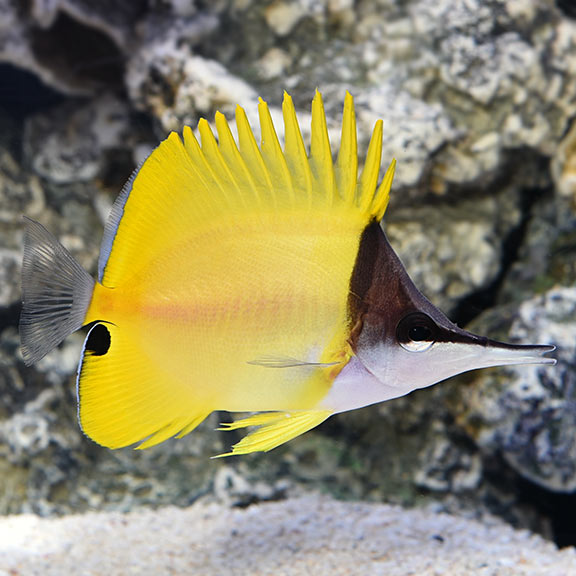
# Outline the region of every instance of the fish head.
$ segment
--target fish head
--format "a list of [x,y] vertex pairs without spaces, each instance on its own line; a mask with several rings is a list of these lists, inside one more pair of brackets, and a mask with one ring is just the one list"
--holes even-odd
[[480,336],[459,327],[451,322],[437,309],[432,311],[413,308],[394,318],[368,314],[364,319],[355,346],[355,353],[362,366],[373,376],[388,387],[414,389],[426,387],[461,373],[477,369],[499,366],[530,364],[554,365],[556,360],[545,355],[556,348],[551,345],[526,345],[505,343]]
[[349,342],[355,357],[355,371],[365,371],[365,377],[380,382],[383,399],[399,396],[418,388],[426,387],[463,372],[488,367],[527,364],[555,364],[555,360],[545,355],[556,348],[550,345],[524,345],[504,343],[474,334],[455,325],[416,288],[379,226],[375,225],[371,230],[367,229],[362,237],[358,261],[352,279],[349,307],[354,323]]

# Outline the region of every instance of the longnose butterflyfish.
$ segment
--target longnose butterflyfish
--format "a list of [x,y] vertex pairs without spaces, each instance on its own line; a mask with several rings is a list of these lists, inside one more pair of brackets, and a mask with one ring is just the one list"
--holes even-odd
[[96,282],[41,224],[26,218],[22,275],[23,303],[20,326],[23,360],[29,365],[38,361],[73,331],[89,326],[77,374],[78,419],[84,434],[109,449],[131,446],[144,449],[189,433],[213,411],[252,413],[222,427],[227,430],[254,428],[225,455],[269,451],[313,428],[333,415],[399,397],[465,371],[493,366],[555,363],[545,355],[555,346],[505,344],[472,334],[453,323],[417,290],[379,225],[388,204],[395,165],[393,160],[378,185],[382,150],[382,120],[376,123],[359,176],[356,121],[352,95],[345,94],[339,153],[333,158],[321,94],[317,92],[312,103],[310,149],[306,149],[291,97],[285,93],[282,109],[285,135],[281,146],[266,102],[258,101],[261,138],[259,146],[242,107],[236,109],[237,139],[222,113],[215,114],[216,136],[206,119],[198,121],[199,140],[189,126],[167,137],[132,176],[113,205],[102,239]]

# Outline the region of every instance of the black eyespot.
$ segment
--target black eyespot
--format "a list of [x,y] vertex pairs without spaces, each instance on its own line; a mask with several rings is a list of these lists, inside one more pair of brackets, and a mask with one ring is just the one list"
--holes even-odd
[[396,333],[398,342],[403,348],[409,351],[417,352],[426,350],[431,347],[435,341],[437,332],[437,327],[433,320],[425,314],[418,312],[411,313],[406,316],[399,322]]
[[89,352],[93,355],[98,356],[102,356],[106,354],[110,348],[111,342],[110,332],[106,326],[100,323],[93,326],[89,332],[85,344],[85,352]]

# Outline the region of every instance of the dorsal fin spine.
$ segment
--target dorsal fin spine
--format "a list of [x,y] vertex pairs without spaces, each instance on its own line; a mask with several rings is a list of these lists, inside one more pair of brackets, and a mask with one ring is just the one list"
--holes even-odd
[[200,134],[202,151],[211,169],[211,172],[214,178],[219,184],[221,190],[225,197],[229,198],[232,195],[239,195],[245,205],[247,200],[239,187],[235,176],[225,161],[209,124],[205,119],[200,119],[198,126],[198,130]]
[[202,144],[201,146],[192,130],[189,132],[195,143],[193,146],[196,153],[190,156],[193,162],[200,172],[201,172],[208,178],[209,185],[215,185],[219,190],[223,197],[229,199],[230,197],[230,192],[222,181],[219,171],[215,169],[214,163],[212,162],[209,139],[211,134],[211,131],[208,123],[205,119],[201,118],[198,124],[198,131],[201,137]]
[[252,191],[254,197],[257,197],[257,192],[254,180],[239,150],[225,116],[221,112],[217,112],[215,116],[215,120],[219,141],[219,147],[225,160],[229,166],[234,166],[238,169],[236,175],[240,187]]
[[363,170],[357,190],[356,203],[361,210],[366,213],[370,212],[374,198],[380,169],[382,149],[382,120],[378,120],[375,125],[369,145]]
[[323,191],[327,196],[329,205],[333,205],[335,198],[335,188],[334,169],[331,148],[328,133],[324,108],[322,98],[320,93],[317,89],[312,104],[311,147],[311,152],[310,163],[312,172],[315,178],[317,190]]
[[335,169],[338,192],[341,199],[354,198],[356,193],[358,170],[357,133],[353,98],[349,92],[346,92],[343,114],[341,133],[341,142]]
[[240,151],[248,168],[251,173],[256,185],[256,196],[262,204],[263,202],[262,194],[263,190],[272,190],[272,184],[263,158],[255,139],[244,109],[238,105],[236,108],[236,118]]
[[393,158],[387,170],[381,183],[376,192],[373,203],[375,211],[374,210],[375,220],[380,221],[383,217],[388,205],[390,196],[390,191],[394,176],[396,165],[396,159]]
[[297,189],[304,191],[307,197],[309,206],[311,206],[313,198],[313,190],[312,175],[306,149],[302,137],[293,102],[291,96],[285,91],[282,108],[285,127],[285,148],[284,153],[289,171],[291,172],[293,181]]
[[[209,190],[210,184],[206,179],[205,174],[210,172],[202,169],[206,162],[201,148],[192,130],[189,126],[184,126],[183,133],[184,146],[190,160],[190,164],[196,176],[201,183],[205,190]],[[172,137],[172,133],[169,137]]]
[[270,191],[276,203],[277,190],[284,190],[290,197],[293,202],[295,199],[291,175],[287,165],[286,160],[279,142],[270,113],[267,103],[260,98],[259,100],[258,107],[261,129],[261,147],[262,155],[274,187]]

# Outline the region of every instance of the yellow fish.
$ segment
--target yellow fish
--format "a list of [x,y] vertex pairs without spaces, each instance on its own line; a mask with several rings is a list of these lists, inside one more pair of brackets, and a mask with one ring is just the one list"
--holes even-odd
[[72,332],[89,324],[77,378],[80,426],[93,441],[110,448],[153,446],[167,439],[187,435],[214,410],[258,413],[227,425],[223,429],[257,427],[232,448],[232,455],[268,451],[318,425],[331,415],[394,398],[471,369],[508,364],[555,363],[544,356],[553,346],[518,346],[491,341],[458,328],[419,293],[378,225],[387,207],[395,165],[393,161],[378,186],[382,144],[382,120],[376,123],[359,178],[354,101],[347,93],[344,104],[341,145],[334,162],[321,97],[317,92],[312,103],[311,146],[307,154],[290,95],[284,97],[285,146],[281,148],[266,102],[259,101],[261,144],[256,142],[243,108],[236,108],[237,143],[223,114],[216,113],[217,140],[206,120],[199,121],[200,143],[189,127],[162,142],[127,183],[113,207],[103,237],[96,283],[43,226],[26,218],[23,270],[22,355],[27,364],[35,363]]

